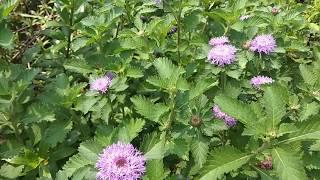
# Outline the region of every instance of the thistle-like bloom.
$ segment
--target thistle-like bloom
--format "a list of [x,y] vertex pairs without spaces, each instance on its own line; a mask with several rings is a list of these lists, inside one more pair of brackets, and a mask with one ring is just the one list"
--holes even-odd
[[253,51],[266,54],[270,54],[270,53],[274,52],[274,51],[276,47],[276,42],[272,35],[270,34],[266,35],[260,35],[255,37],[251,42],[250,46],[250,50]]
[[155,3],[159,5],[161,2],[161,0],[155,0]]
[[266,76],[257,76],[253,77],[250,81],[250,84],[254,87],[258,89],[259,89],[261,85],[266,84],[270,84],[274,82],[275,81],[271,78]]
[[242,22],[243,21],[250,18],[252,16],[248,15],[243,15],[239,18]]
[[212,109],[214,116],[218,119],[223,120],[228,127],[233,127],[237,124],[237,120],[234,118],[228,115],[222,111],[221,110],[219,107],[220,106],[214,105]]
[[103,151],[100,155],[95,167],[99,170],[96,176],[98,180],[136,180],[141,178],[145,171],[145,162],[146,160],[142,153],[135,148],[130,144],[126,144],[119,142],[117,144],[113,144],[103,150]]
[[211,64],[214,64],[223,67],[224,65],[231,64],[235,61],[235,57],[236,49],[234,46],[230,45],[225,45],[226,44],[222,45],[218,45],[214,47],[209,51],[208,55],[208,59],[209,59]]
[[108,76],[101,77],[94,80],[90,83],[90,90],[95,91],[101,92],[102,93],[106,93],[111,85],[112,79],[111,77],[107,75]]
[[223,36],[219,37],[215,37],[210,39],[209,44],[209,45],[214,46],[226,44],[230,42],[228,38],[229,37]]

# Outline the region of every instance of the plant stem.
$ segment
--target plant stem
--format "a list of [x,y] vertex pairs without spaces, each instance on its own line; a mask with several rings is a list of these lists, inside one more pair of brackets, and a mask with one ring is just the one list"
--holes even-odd
[[72,35],[73,27],[72,29],[73,25],[74,11],[74,0],[72,0],[70,16],[69,23],[69,31],[68,38],[67,47],[66,58],[69,58],[70,56],[71,43]]
[[111,108],[110,120],[112,121],[113,119],[114,109],[112,103],[110,94],[109,93],[107,98]]
[[177,20],[178,31],[177,34],[178,32],[177,43],[178,59],[178,61],[181,65],[181,58],[180,49],[181,33],[181,20],[182,4],[182,0],[180,0],[179,9]]
[[220,82],[222,90],[224,90],[226,86],[226,82],[227,78],[226,75],[225,70],[222,70],[220,74]]

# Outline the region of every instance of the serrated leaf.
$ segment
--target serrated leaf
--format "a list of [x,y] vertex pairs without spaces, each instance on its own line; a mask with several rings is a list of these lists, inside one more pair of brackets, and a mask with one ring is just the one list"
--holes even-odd
[[94,69],[90,66],[88,64],[85,60],[81,59],[74,59],[67,61],[64,65],[63,64],[64,68],[70,71],[79,73],[83,74],[87,74],[92,72],[93,70]]
[[215,97],[215,103],[220,107],[222,111],[235,118],[241,122],[248,128],[251,130],[255,131],[259,130],[257,123],[258,118],[255,113],[248,104],[243,103],[238,101],[234,99],[223,95],[220,95]]
[[54,111],[52,108],[52,106],[47,105],[49,104],[37,103],[32,103],[28,108],[26,116],[22,119],[23,122],[27,124],[32,123],[39,123],[44,121],[51,122],[56,120]]
[[142,70],[136,67],[130,66],[132,67],[128,67],[127,71],[127,75],[128,77],[137,78],[143,77],[143,75],[144,75]]
[[6,163],[2,165],[0,171],[0,176],[11,179],[14,179],[22,175],[23,175],[22,172],[24,167],[23,165],[19,166],[16,166],[16,167],[9,164],[6,164]]
[[297,131],[293,133],[289,134],[287,139],[284,139],[278,142],[278,144],[285,143],[290,143],[298,141],[313,140],[319,140],[320,138],[320,123],[319,119],[315,118],[308,121],[305,121],[301,123],[297,124]]
[[166,58],[158,58],[154,63],[154,65],[157,70],[160,77],[160,78],[165,79],[169,79],[175,77],[181,73],[181,70],[169,60]]
[[320,110],[320,106],[319,104],[315,102],[310,102],[312,103],[307,103],[303,104],[302,110],[299,114],[299,121],[304,121],[306,120],[311,116],[318,114],[319,110]]
[[308,179],[305,173],[305,171],[302,162],[299,157],[299,155],[291,150],[286,150],[279,147],[272,149],[272,151],[273,163],[276,170],[280,179],[281,180],[306,180]]
[[265,111],[267,114],[267,115],[271,120],[271,126],[274,130],[277,129],[278,124],[280,123],[282,118],[286,113],[286,100],[285,100],[288,96],[285,90],[279,86],[269,86],[264,89],[263,104],[264,102]]
[[80,144],[79,149],[79,153],[75,155],[70,158],[69,159],[63,167],[57,174],[57,180],[63,180],[67,179],[71,177],[80,169],[85,167],[89,165],[94,165],[102,148],[102,146],[95,141],[90,140],[92,141],[87,141]]
[[188,142],[187,142],[183,139],[175,139],[175,140],[170,142],[167,146],[169,147],[168,152],[170,154],[174,154],[183,159],[188,160],[188,156],[190,147]]
[[257,167],[253,166],[252,166],[260,175],[261,180],[278,180],[278,178],[272,176],[265,170],[263,170]]
[[166,152],[165,141],[166,140],[159,140],[161,141],[157,143],[153,146],[152,147],[149,151],[145,153],[145,157],[147,160],[158,159],[162,159],[164,156]]
[[313,142],[315,143],[311,145],[309,149],[311,150],[309,151],[320,151],[320,141],[319,140],[315,142]]
[[165,173],[163,161],[164,160],[160,159],[158,160],[153,160],[147,161],[147,166],[146,175],[149,179],[150,180],[163,180],[168,175]]
[[206,92],[206,91],[212,87],[216,86],[217,84],[218,86],[218,82],[217,81],[212,83],[212,81],[206,80],[202,80],[198,81],[191,89],[190,87],[190,94],[189,99],[192,100],[197,97],[201,95]]
[[129,122],[125,122],[125,123],[124,127],[120,128],[118,137],[120,141],[128,143],[132,141],[137,135],[138,137],[138,133],[141,132],[145,124],[145,121],[140,119],[136,119],[138,120],[129,120]]
[[206,162],[207,156],[209,149],[208,143],[207,143],[202,139],[196,139],[191,145],[191,150],[193,157],[194,158],[196,163],[198,164],[201,169],[203,165]]
[[217,148],[211,152],[208,158],[206,163],[203,168],[203,172],[201,177],[200,180],[209,180],[207,179],[214,180],[219,179],[221,176],[237,169],[248,162],[251,156],[246,153],[243,153],[237,149],[233,147],[227,146],[223,147],[221,147]]
[[299,66],[300,72],[300,73],[305,83],[306,83],[311,86],[312,86],[316,83],[317,79],[318,78],[314,75],[311,67],[306,65],[301,65]]
[[96,97],[92,96],[81,96],[77,101],[75,105],[75,110],[77,110],[83,112],[85,114],[87,114],[90,110],[101,98],[100,96]]
[[50,125],[48,129],[45,132],[45,133],[43,141],[51,147],[55,147],[59,142],[63,142],[66,136],[70,131],[72,128],[72,121],[64,120],[66,121],[56,121]]
[[135,106],[135,108],[139,114],[150,120],[155,122],[159,122],[161,116],[165,113],[169,111],[169,107],[161,103],[158,103],[156,104],[152,102],[144,97],[140,96],[134,96],[136,97],[132,97],[131,100]]

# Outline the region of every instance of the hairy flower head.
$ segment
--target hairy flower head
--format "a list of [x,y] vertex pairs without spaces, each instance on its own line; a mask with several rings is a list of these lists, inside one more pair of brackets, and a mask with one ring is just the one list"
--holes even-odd
[[229,43],[230,42],[228,38],[229,37],[223,36],[219,37],[215,37],[210,39],[209,44],[212,46],[220,45]]
[[270,84],[274,82],[275,81],[271,78],[266,76],[256,76],[252,78],[251,78],[250,82],[252,86],[256,88],[260,88],[261,85],[266,84]]
[[211,64],[214,64],[222,67],[229,64],[232,64],[235,60],[236,54],[235,56],[236,50],[236,49],[234,46],[230,45],[223,44],[225,45],[219,45],[215,46],[209,51],[208,55],[208,59],[209,59]]
[[273,53],[276,47],[276,42],[272,35],[270,34],[266,35],[259,35],[257,36],[251,41],[250,46],[250,50],[256,52],[267,54]]
[[228,115],[222,111],[221,110],[219,106],[218,105],[214,105],[212,109],[214,116],[218,119],[223,120],[228,127],[233,127],[237,124],[237,120],[234,118]]
[[90,90],[95,91],[101,92],[102,93],[106,93],[111,85],[112,79],[112,78],[108,76],[103,76],[105,77],[101,77],[94,80],[90,83]]
[[145,162],[146,160],[142,153],[135,148],[130,144],[126,144],[119,142],[106,147],[100,155],[98,160],[96,164],[96,168],[98,169],[97,178],[99,180],[136,180],[141,178],[145,171]]

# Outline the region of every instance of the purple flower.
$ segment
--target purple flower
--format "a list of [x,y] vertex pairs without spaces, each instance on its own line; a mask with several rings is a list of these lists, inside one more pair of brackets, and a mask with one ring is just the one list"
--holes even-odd
[[218,119],[223,120],[228,127],[233,127],[237,124],[237,120],[223,112],[221,110],[219,107],[220,106],[214,105],[212,109],[214,116]]
[[103,150],[103,151],[100,155],[98,160],[96,164],[97,169],[99,170],[96,176],[98,180],[136,180],[141,178],[145,171],[145,162],[146,160],[142,153],[135,148],[130,144],[126,144],[119,142],[117,144],[113,144]]
[[270,84],[274,82],[275,81],[271,78],[266,76],[257,76],[253,77],[250,81],[251,85],[256,88],[260,88],[261,85],[266,84]]
[[261,35],[257,36],[251,41],[250,48],[251,51],[255,51],[261,53],[269,54],[275,50],[276,46],[276,42],[272,35],[270,34],[266,35]]
[[231,64],[235,61],[235,57],[236,49],[234,46],[230,45],[217,45],[210,50],[208,54],[208,59],[210,60],[211,64],[215,64],[219,66],[223,67],[224,65]]
[[90,90],[95,91],[101,92],[102,93],[106,93],[111,85],[112,80],[111,76],[107,75],[108,76],[101,77],[94,80],[90,83]]
[[215,37],[210,39],[209,43],[211,46],[222,45],[228,43],[229,43],[229,41],[228,37],[224,36],[220,36],[222,37]]
[[161,2],[161,0],[155,0],[155,3],[159,5]]
[[250,15],[243,15],[239,18],[242,22],[243,21],[251,17]]

